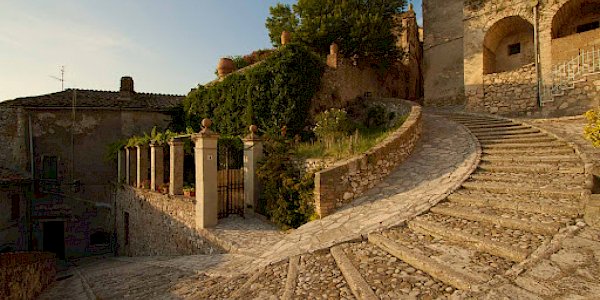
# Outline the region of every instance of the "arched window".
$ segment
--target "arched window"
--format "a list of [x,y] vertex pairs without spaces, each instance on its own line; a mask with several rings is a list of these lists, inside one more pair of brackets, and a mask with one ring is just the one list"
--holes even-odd
[[571,0],[563,5],[554,16],[552,22],[552,38],[555,39],[560,38],[579,33],[595,30],[600,28],[600,0]]
[[515,16],[511,16],[500,20],[491,27],[486,34],[484,40],[484,59],[483,66],[484,74],[503,72],[509,71],[534,62],[535,51],[534,50],[534,30],[533,25],[521,17]]

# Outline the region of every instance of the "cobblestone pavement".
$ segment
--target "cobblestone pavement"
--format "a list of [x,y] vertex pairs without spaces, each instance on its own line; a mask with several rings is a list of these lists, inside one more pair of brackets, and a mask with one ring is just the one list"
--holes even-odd
[[223,248],[229,253],[235,253],[244,254],[257,257],[263,253],[269,248],[282,239],[284,234],[273,224],[263,221],[253,216],[247,216],[243,218],[236,215],[232,215],[227,218],[221,219],[216,227],[206,230],[214,237],[213,241]]
[[262,264],[268,263],[306,252],[329,247],[341,242],[361,238],[361,236],[373,231],[398,225],[424,211],[442,199],[467,177],[472,172],[478,161],[477,147],[473,137],[464,127],[443,117],[425,113],[422,138],[411,156],[381,183],[361,197],[327,217],[304,225],[286,236],[261,256]]

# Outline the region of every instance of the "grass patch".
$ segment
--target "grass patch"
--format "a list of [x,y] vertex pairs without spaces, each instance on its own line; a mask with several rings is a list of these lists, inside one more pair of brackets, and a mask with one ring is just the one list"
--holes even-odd
[[374,127],[369,128],[360,125],[353,134],[349,136],[340,135],[329,139],[306,142],[298,144],[296,153],[297,157],[304,159],[315,159],[332,158],[337,160],[351,157],[352,156],[364,153],[384,140],[393,132],[399,128],[406,120],[406,116],[398,118],[396,125],[390,128]]

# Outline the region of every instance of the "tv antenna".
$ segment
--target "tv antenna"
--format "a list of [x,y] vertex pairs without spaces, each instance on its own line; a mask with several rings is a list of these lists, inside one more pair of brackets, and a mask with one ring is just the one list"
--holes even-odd
[[60,71],[60,78],[55,76],[50,75],[50,77],[57,80],[61,82],[61,90],[64,90],[64,84],[65,80],[64,77],[65,70],[65,66],[61,66]]

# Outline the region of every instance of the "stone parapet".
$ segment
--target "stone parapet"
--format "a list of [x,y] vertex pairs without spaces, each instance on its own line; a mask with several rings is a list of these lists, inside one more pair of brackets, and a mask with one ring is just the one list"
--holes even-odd
[[10,300],[15,299],[36,299],[44,289],[50,285],[54,280],[56,275],[56,258],[54,254],[43,252],[24,252],[22,253],[12,253],[0,254],[0,299],[5,299]]
[[315,207],[318,214],[323,217],[333,213],[336,209],[358,197],[381,181],[399,165],[406,160],[413,150],[421,135],[422,125],[422,112],[420,106],[405,100],[403,104],[411,107],[409,116],[402,126],[394,132],[378,145],[373,148],[366,153],[336,164],[315,174]]

